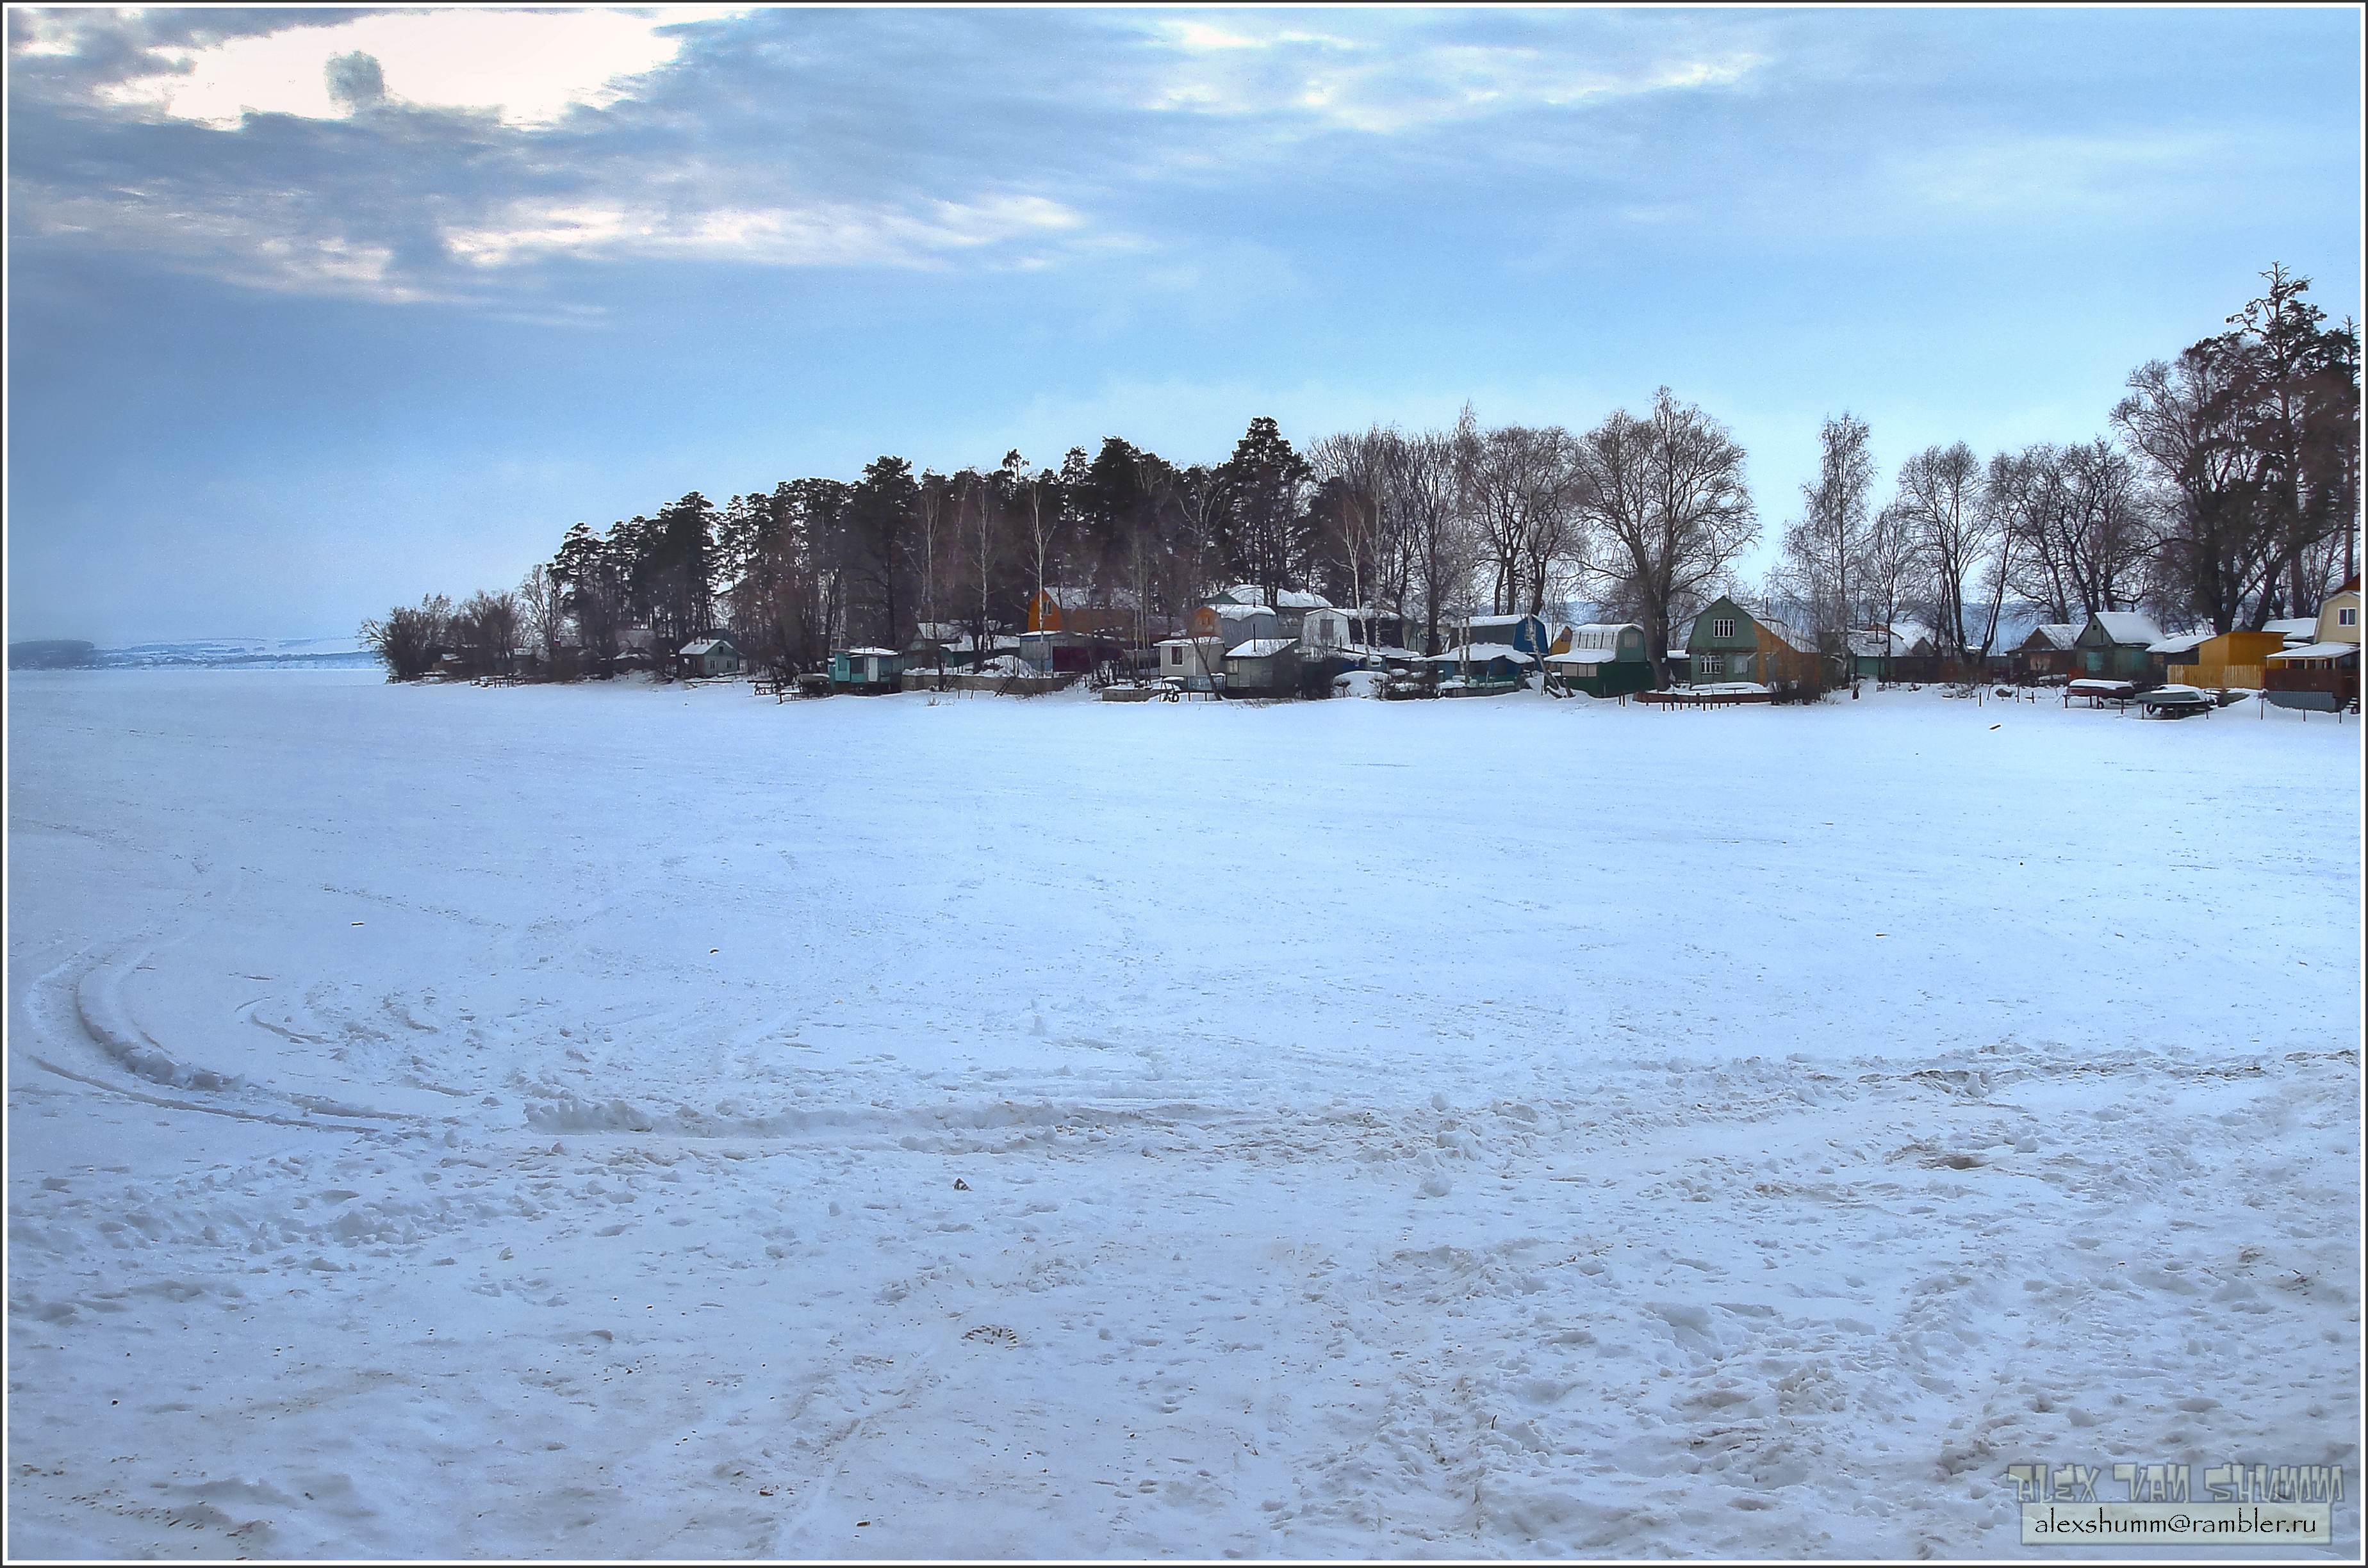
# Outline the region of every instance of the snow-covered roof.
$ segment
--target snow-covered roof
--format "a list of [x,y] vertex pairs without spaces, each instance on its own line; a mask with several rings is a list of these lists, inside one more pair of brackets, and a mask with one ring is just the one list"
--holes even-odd
[[2215,633],[2205,631],[2184,633],[2162,639],[2149,645],[2146,651],[2153,654],[2168,654],[2190,652],[2211,639]]
[[736,652],[727,639],[714,638],[699,640],[687,643],[678,651],[682,656],[698,656],[719,652]]
[[[1564,629],[1574,638],[1574,645],[1578,645],[1578,638],[1588,635],[1601,635],[1616,641],[1619,633],[1633,631],[1641,634],[1644,629],[1639,622],[1613,623],[1589,622],[1567,627]],[[1609,642],[1601,644],[1588,643],[1588,646],[1612,645]]]
[[[2074,646],[2082,626],[2071,623],[2042,623],[2033,628],[2031,636],[2041,640],[2056,651],[2070,651]],[[2024,642],[2027,647],[2031,639],[2027,638]]]
[[2290,642],[2309,642],[2316,638],[2317,622],[2316,618],[2301,618],[2266,621],[2262,630],[2281,634]]
[[2358,653],[2361,644],[2348,642],[2329,642],[2300,645],[2290,644],[2278,653],[2269,655],[2271,661],[2300,659],[2331,659]]
[[1532,656],[1508,644],[1492,642],[1473,642],[1446,650],[1427,659],[1427,663],[1484,663],[1497,658],[1520,664],[1533,663]]
[[866,646],[845,649],[840,651],[847,657],[871,656],[895,657],[901,656],[897,651],[880,647]]
[[1219,640],[1212,638],[1175,637],[1161,640],[1153,645],[1160,647],[1178,646],[1201,646],[1217,643]]
[[1211,607],[1221,619],[1239,619],[1273,615],[1272,608],[1262,604],[1245,605],[1215,605]]
[[1526,614],[1478,616],[1469,618],[1464,624],[1474,628],[1511,627],[1536,619]]
[[1617,661],[1616,650],[1604,648],[1585,647],[1546,655],[1544,662],[1549,665],[1579,665],[1592,666]]
[[2146,647],[2162,640],[2163,632],[2147,616],[2135,612],[2099,611],[2093,613],[2091,619],[2106,634],[2115,645]]
[[1296,639],[1281,638],[1251,639],[1228,651],[1227,658],[1262,658],[1270,657],[1291,649],[1296,645]]
[[1319,594],[1300,590],[1281,590],[1276,597],[1277,608],[1288,609],[1321,609],[1333,608],[1328,600]]

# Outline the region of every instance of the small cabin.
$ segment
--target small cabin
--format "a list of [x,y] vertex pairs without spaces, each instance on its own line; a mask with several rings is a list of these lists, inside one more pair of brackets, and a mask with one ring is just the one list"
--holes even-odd
[[2082,628],[2077,623],[2044,623],[2037,625],[2010,655],[2014,676],[2026,683],[2052,677],[2068,677],[2073,670],[2075,644]]
[[2074,674],[2082,678],[2125,681],[2145,686],[2157,683],[2151,671],[2148,650],[2165,639],[2161,630],[2148,618],[2135,611],[2093,611],[2074,642]]
[[1224,656],[1224,692],[1230,696],[1294,696],[1299,692],[1301,677],[1296,639],[1267,638],[1245,642],[1226,650]]
[[833,692],[869,695],[892,693],[899,689],[905,657],[894,650],[878,647],[859,647],[834,651],[830,658],[829,679]]
[[1595,697],[1615,697],[1649,689],[1654,679],[1645,629],[1637,623],[1591,623],[1567,628],[1555,638],[1558,648],[1543,660],[1546,681],[1562,688]]
[[678,653],[678,670],[685,678],[712,678],[735,675],[741,667],[740,656],[728,638],[718,637],[692,641],[683,645]]
[[1214,638],[1170,638],[1155,644],[1156,678],[1177,681],[1190,691],[1211,691],[1222,685],[1226,670],[1224,642]]

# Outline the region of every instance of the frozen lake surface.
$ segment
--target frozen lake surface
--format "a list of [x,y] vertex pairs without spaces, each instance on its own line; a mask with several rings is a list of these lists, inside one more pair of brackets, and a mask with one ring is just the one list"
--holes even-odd
[[1903,692],[1800,710],[1670,713],[1543,698],[1255,707],[898,698],[776,705],[738,687],[391,688],[368,672],[90,672],[9,680],[9,1554],[21,1557],[2066,1556],[2017,1546],[2010,1462],[2341,1463],[2358,1486],[2359,726],[2242,707],[2185,722]]

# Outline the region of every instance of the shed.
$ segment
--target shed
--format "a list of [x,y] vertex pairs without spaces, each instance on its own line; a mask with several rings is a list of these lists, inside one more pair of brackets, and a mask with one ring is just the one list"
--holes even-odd
[[2123,611],[2093,611],[2074,642],[2075,673],[2085,678],[2150,684],[2155,680],[2149,670],[2148,649],[2165,639],[2161,630],[2148,618],[2139,613]]
[[1179,681],[1188,690],[1211,691],[1222,684],[1225,670],[1225,651],[1221,641],[1214,638],[1170,638],[1156,644],[1158,678]]
[[2267,631],[2233,631],[2226,633],[2192,632],[2156,643],[2148,651],[2155,664],[2152,674],[2157,680],[2177,680],[2201,688],[2256,690],[2262,688],[2267,660],[2286,648],[2282,634]]
[[1031,595],[1027,607],[1026,632],[1064,631],[1081,634],[1125,632],[1134,608],[1132,597],[1122,591],[1101,592],[1086,586],[1047,586]]
[[898,691],[905,657],[894,650],[879,647],[857,647],[834,651],[831,655],[829,676],[832,691],[863,695],[877,695]]
[[1224,656],[1224,691],[1229,695],[1292,696],[1299,691],[1300,675],[1296,639],[1265,638],[1247,641],[1226,650]]
[[717,637],[695,640],[683,645],[678,653],[678,669],[684,677],[716,677],[737,674],[741,665],[740,657],[728,637]]

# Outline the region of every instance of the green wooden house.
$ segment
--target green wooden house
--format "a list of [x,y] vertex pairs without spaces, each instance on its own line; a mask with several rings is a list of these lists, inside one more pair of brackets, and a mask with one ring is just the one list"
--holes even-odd
[[1749,611],[1724,595],[1696,616],[1686,643],[1691,684],[1799,682],[1812,685],[1823,677],[1823,662],[1813,640],[1779,619]]
[[1615,697],[1649,689],[1654,680],[1645,629],[1637,623],[1589,623],[1572,627],[1555,640],[1557,646],[1543,661],[1546,680],[1560,688],[1596,697]]
[[2151,619],[2135,612],[2093,611],[2074,642],[2072,674],[2079,678],[2128,681],[2142,686],[2155,684],[2158,678],[2152,671],[2148,650],[2165,637]]

